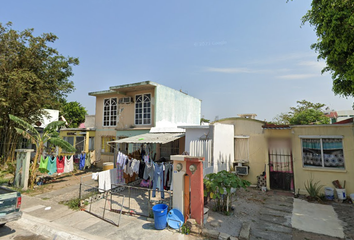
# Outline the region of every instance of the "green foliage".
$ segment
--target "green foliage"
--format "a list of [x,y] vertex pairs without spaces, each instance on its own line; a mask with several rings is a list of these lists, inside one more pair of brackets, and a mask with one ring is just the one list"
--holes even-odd
[[320,192],[323,187],[323,185],[319,185],[320,182],[319,181],[315,183],[314,184],[313,179],[309,180],[305,183],[304,184],[306,190],[309,196],[310,200],[320,200],[321,196]]
[[[224,170],[217,173],[211,173],[206,175],[204,179],[204,183],[205,185],[206,191],[204,191],[204,196],[210,195],[211,198],[216,200],[216,211],[226,211],[227,203],[227,196],[231,196],[231,188],[237,189],[242,187],[243,188],[250,186],[250,182],[239,178],[238,176],[233,173],[230,173]],[[226,197],[222,196],[225,195]],[[231,205],[231,200],[230,203]]]
[[290,107],[290,111],[287,113],[282,113],[276,117],[273,121],[274,123],[279,124],[305,125],[310,124],[330,124],[330,119],[324,115],[324,110],[325,104],[319,103],[314,103],[304,100],[300,101],[297,101],[297,107]]
[[69,207],[70,209],[75,210],[79,210],[80,208],[80,201],[82,201],[78,198],[74,198],[76,199],[67,200],[69,201],[64,201],[60,202],[60,203],[65,205]]
[[183,223],[182,228],[181,226],[181,230],[182,234],[186,234],[186,235],[190,234],[190,230],[191,231],[189,227],[188,227],[186,223]]
[[9,117],[13,122],[17,124],[20,128],[15,127],[16,132],[21,135],[25,138],[29,139],[32,143],[36,145],[36,154],[33,163],[30,168],[30,183],[31,189],[33,188],[35,179],[39,165],[38,165],[40,157],[44,150],[44,145],[47,141],[51,143],[62,148],[68,152],[74,152],[77,150],[73,146],[64,140],[58,137],[57,129],[65,124],[63,121],[55,121],[48,124],[46,128],[45,127],[41,135],[33,126],[22,119],[17,117],[10,114]]
[[202,122],[206,123],[209,123],[211,121],[209,119],[201,118],[200,123],[204,123]]
[[9,114],[16,116],[31,124],[39,121],[44,112],[43,108],[59,108],[60,104],[60,99],[64,99],[68,94],[74,90],[74,83],[68,79],[73,75],[72,66],[78,65],[79,62],[77,58],[67,57],[61,56],[55,48],[49,47],[57,40],[57,36],[51,33],[45,33],[40,36],[33,36],[33,29],[28,29],[21,31],[13,30],[11,22],[4,25],[0,23],[0,127],[0,156],[3,156],[4,161],[11,160],[19,138],[13,127],[14,123],[10,121]]
[[65,117],[65,118],[68,122],[70,128],[76,128],[80,125],[79,124],[85,121],[85,115],[87,115],[87,110],[79,103],[75,101],[74,102],[70,102],[66,103],[66,102],[63,104],[62,109],[61,115]]
[[354,96],[354,13],[354,2],[351,0],[312,0],[311,9],[303,16],[302,21],[303,25],[307,22],[314,27],[316,34],[318,38],[317,42],[311,45],[311,48],[315,50],[318,54],[318,59],[324,59],[326,62],[326,66],[321,72],[330,72],[333,80],[333,89],[334,93],[344,96]]

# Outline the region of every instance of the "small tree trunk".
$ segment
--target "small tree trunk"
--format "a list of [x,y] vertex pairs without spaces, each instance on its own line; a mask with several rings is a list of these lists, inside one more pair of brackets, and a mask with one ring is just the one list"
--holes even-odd
[[32,175],[30,179],[30,188],[33,189],[35,180],[36,179],[36,175],[38,168],[37,164],[39,161],[42,154],[43,148],[43,143],[41,143],[37,145],[36,153],[32,167],[31,171]]

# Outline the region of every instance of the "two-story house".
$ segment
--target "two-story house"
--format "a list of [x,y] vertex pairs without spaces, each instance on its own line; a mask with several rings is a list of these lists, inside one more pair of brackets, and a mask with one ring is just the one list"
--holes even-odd
[[[110,87],[109,90],[94,92],[88,94],[96,97],[96,114],[95,127],[96,131],[95,138],[95,149],[98,157],[102,163],[107,162],[113,162],[114,158],[114,146],[124,152],[130,152],[139,147],[139,144],[129,144],[125,143],[114,145],[106,143],[113,141],[127,138],[151,132],[155,132],[171,134],[171,140],[175,139],[176,143],[168,142],[169,147],[181,146],[178,151],[184,151],[184,142],[179,142],[184,140],[175,136],[177,127],[183,125],[199,125],[201,116],[201,100],[193,97],[183,92],[149,81],[141,82]],[[154,152],[160,154],[164,149],[158,144],[154,146]],[[140,139],[142,144],[145,139]],[[185,131],[180,128],[180,132]],[[180,137],[184,136],[181,133]]]

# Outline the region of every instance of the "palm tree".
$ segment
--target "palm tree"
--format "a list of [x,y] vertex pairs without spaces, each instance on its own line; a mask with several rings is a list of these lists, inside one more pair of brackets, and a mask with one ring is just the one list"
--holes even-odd
[[9,116],[11,120],[18,124],[21,128],[15,128],[16,132],[21,135],[25,138],[30,140],[32,144],[36,144],[36,153],[33,164],[30,171],[30,186],[32,190],[33,188],[39,166],[38,165],[39,160],[44,150],[44,143],[49,142],[60,147],[69,152],[74,152],[77,150],[73,146],[64,140],[58,137],[57,129],[66,123],[62,121],[55,121],[48,124],[44,129],[41,135],[32,125],[25,121],[17,117],[10,114]]

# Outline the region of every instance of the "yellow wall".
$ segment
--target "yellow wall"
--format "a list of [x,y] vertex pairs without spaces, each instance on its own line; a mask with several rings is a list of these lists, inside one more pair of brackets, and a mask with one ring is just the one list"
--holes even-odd
[[[244,135],[249,136],[249,163],[244,165],[249,165],[249,175],[245,176],[240,176],[241,178],[249,181],[253,184],[257,184],[257,176],[262,174],[268,161],[267,147],[262,127],[265,124],[262,122],[257,120],[241,118],[231,118],[233,119],[228,119],[217,121],[224,124],[230,124],[234,125],[234,135],[239,136]],[[235,149],[236,154],[237,149]]]
[[[292,127],[293,135],[293,154],[295,181],[295,187],[296,191],[300,188],[300,194],[305,194],[307,193],[304,186],[307,180],[312,178],[315,182],[320,181],[320,185],[322,185],[334,188],[332,181],[339,180],[342,185],[344,180],[346,180],[346,192],[348,197],[350,193],[354,193],[354,161],[353,163],[354,155],[354,150],[353,125],[313,125],[311,126],[296,126]],[[317,169],[303,167],[302,156],[302,147],[300,135],[342,136],[343,136],[343,145],[345,166],[345,170]]]
[[154,94],[154,90],[150,90],[130,92],[127,92],[126,95],[114,94],[96,95],[96,129],[103,128],[103,109],[103,105],[104,99],[111,98],[117,98],[117,99],[125,97],[132,97],[135,102],[135,95],[142,94],[151,94],[152,97],[151,102],[151,125],[135,125],[135,103],[126,104],[118,104],[118,113],[122,109],[121,113],[118,119],[117,126],[113,127],[104,127],[108,129],[110,128],[120,130],[132,128],[132,127],[137,128],[150,128],[154,126],[154,113],[155,109],[154,98],[155,98]]
[[[59,132],[59,136],[60,138],[67,137],[72,137],[74,138],[74,142],[73,143],[75,148],[76,142],[77,144],[76,137],[86,137],[86,135],[79,134],[82,132],[86,132],[83,130],[62,130]],[[95,137],[94,142],[96,145],[96,133],[93,129],[92,131],[89,131],[89,137]],[[62,152],[62,150],[60,147],[59,149],[59,154],[63,153]],[[73,136],[72,133],[75,133]]]

